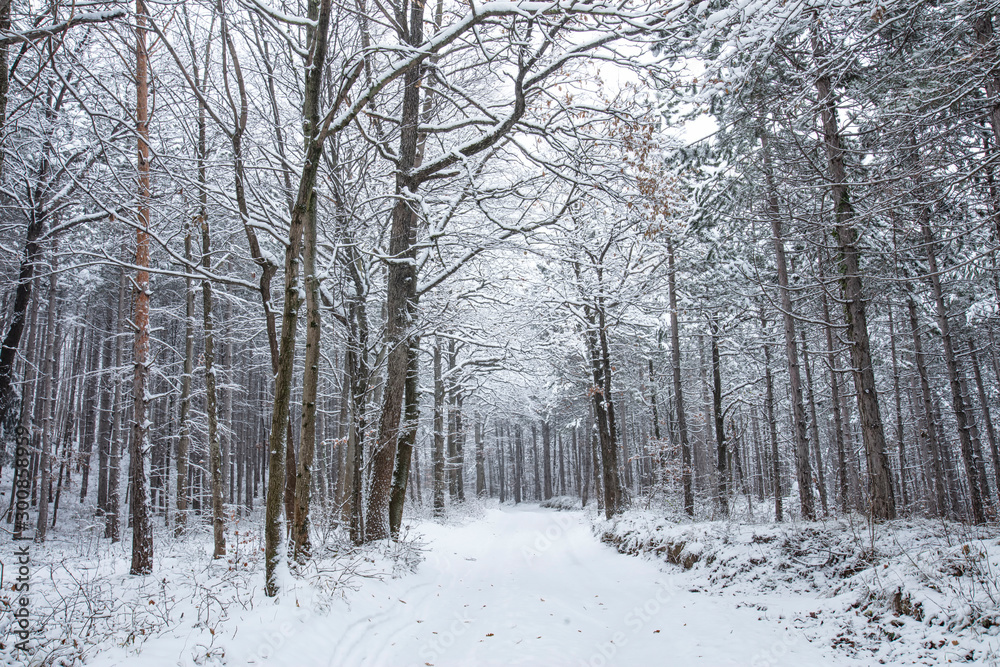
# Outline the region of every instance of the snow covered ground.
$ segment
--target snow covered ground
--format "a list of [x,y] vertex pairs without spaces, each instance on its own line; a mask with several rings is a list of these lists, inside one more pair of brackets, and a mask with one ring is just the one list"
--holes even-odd
[[[685,572],[688,584],[712,596],[751,605],[769,616],[785,619],[813,644],[836,648],[840,655],[860,659],[866,664],[936,664],[959,663],[1000,666],[1000,532],[996,529],[929,520],[901,520],[872,526],[861,519],[806,523],[746,524],[721,522],[679,523],[666,520],[649,512],[635,511],[609,522],[598,522],[594,531],[621,551],[672,563],[674,569]],[[782,603],[792,594],[796,604]]]
[[[539,665],[548,667],[682,665],[870,665],[888,657],[887,664],[906,664],[920,657],[919,648],[873,655],[862,636],[854,647],[836,639],[847,615],[864,619],[864,604],[844,613],[845,600],[857,599],[866,568],[845,579],[783,566],[781,540],[802,527],[738,527],[721,524],[669,524],[645,514],[630,514],[614,524],[594,521],[590,513],[523,506],[488,509],[454,524],[413,520],[407,542],[358,552],[329,541],[314,567],[299,577],[283,574],[283,594],[275,601],[262,596],[262,573],[253,563],[260,536],[244,527],[232,546],[246,557],[211,563],[208,535],[180,542],[162,541],[153,578],[129,578],[123,548],[54,541],[43,548],[33,544],[35,609],[49,608],[46,645],[36,657],[106,667],[114,665],[268,665],[293,667]],[[686,554],[699,553],[689,569],[668,563],[664,538],[678,542],[683,533]],[[914,640],[927,622],[903,615],[900,645]],[[964,642],[953,651],[934,650],[927,655],[959,661],[970,649]],[[965,639],[972,624],[953,631],[941,627],[933,637]],[[996,656],[997,638],[986,629],[976,649],[982,657],[991,640]],[[836,583],[857,582],[828,598]],[[18,664],[5,640],[6,664]],[[909,605],[929,600],[910,595]],[[883,605],[867,605],[884,617]],[[775,558],[769,567],[757,560]]]

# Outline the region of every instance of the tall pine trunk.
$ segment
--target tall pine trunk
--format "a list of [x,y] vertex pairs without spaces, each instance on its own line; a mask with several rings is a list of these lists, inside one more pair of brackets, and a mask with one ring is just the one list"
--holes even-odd
[[41,476],[39,492],[37,522],[34,538],[35,542],[44,542],[46,538],[49,512],[53,447],[52,442],[54,438],[56,391],[55,377],[59,370],[59,356],[57,348],[61,343],[61,320],[57,320],[57,310],[58,292],[57,247],[53,242],[49,281],[46,334],[41,402],[42,426],[42,446],[39,456],[39,465]]
[[[833,433],[836,449],[838,473],[838,494],[840,502],[840,510],[842,514],[847,514],[849,497],[844,428],[844,415],[841,408],[842,400],[840,388],[839,372],[837,368],[837,350],[834,344],[834,326],[832,319],[827,296],[825,290],[821,296],[821,303],[826,341],[826,361],[830,376],[831,398],[831,407],[833,415]],[[819,269],[820,280],[824,281],[823,265],[826,260],[825,256],[820,258]]]
[[[177,512],[175,520],[175,536],[181,536],[186,530],[189,503],[188,470],[191,440],[190,408],[191,400],[191,390],[194,361],[194,324],[195,298],[193,282],[187,269],[185,280],[185,321],[184,334],[185,338],[184,357],[179,408],[179,432],[176,456],[176,500]],[[192,231],[189,227],[185,236],[185,258],[192,263]]]
[[838,245],[841,282],[850,352],[862,434],[868,470],[869,512],[875,520],[895,519],[896,509],[870,348],[870,341],[863,290],[855,215],[849,195],[841,136],[837,118],[837,109],[829,76],[824,70],[826,63],[818,38],[814,36],[814,54],[822,72],[815,82],[820,104],[823,135],[827,155],[828,173],[835,216],[834,237]]
[[[213,548],[213,558],[220,558],[226,554],[223,507],[223,477],[218,420],[218,394],[216,386],[214,320],[212,284],[208,279],[202,281],[204,357],[206,393],[206,407],[208,428],[209,464],[212,502]],[[211,242],[207,203],[208,195],[206,126],[207,122],[204,105],[199,103],[198,127],[199,131],[198,146],[199,209],[196,221],[201,233],[201,264],[206,273],[212,273],[212,261]]]
[[710,340],[711,344],[713,385],[712,384],[713,412],[715,425],[717,458],[716,463],[718,501],[721,515],[727,518],[729,514],[728,495],[728,473],[727,469],[728,457],[722,406],[722,391],[720,354],[718,342],[719,328],[713,316],[709,320],[711,336]]
[[920,382],[925,424],[926,435],[932,461],[932,480],[935,502],[938,513],[942,516],[948,515],[948,507],[945,494],[945,475],[942,451],[942,444],[938,440],[930,386],[919,328],[916,304],[913,296],[909,293],[907,301],[914,351],[914,358]]
[[980,487],[976,457],[970,433],[972,424],[961,385],[961,380],[954,348],[952,334],[937,262],[936,240],[929,224],[929,209],[925,203],[920,211],[920,223],[929,270],[929,279],[936,308],[937,322],[941,335],[952,398],[952,404],[957,424],[960,448],[968,482],[973,520],[978,524],[985,523],[984,495],[988,495],[988,490]]
[[692,462],[692,453],[688,435],[687,421],[684,404],[681,369],[681,354],[679,336],[679,316],[677,303],[675,255],[672,240],[667,238],[668,264],[668,295],[670,314],[671,359],[675,407],[681,450],[681,470],[684,511],[690,516],[694,516],[694,504]]
[[15,449],[15,463],[11,502],[14,513],[13,540],[22,540],[24,531],[28,528],[29,513],[29,500],[31,482],[30,465],[30,447],[26,446],[31,442],[34,426],[32,416],[34,403],[38,394],[38,364],[39,350],[36,341],[39,327],[38,316],[40,298],[36,297],[31,307],[28,338],[26,375],[21,406],[19,440],[24,443]]
[[888,308],[888,317],[890,344],[890,352],[892,359],[893,385],[895,406],[897,446],[900,469],[900,488],[904,511],[910,505],[910,500],[907,485],[907,462],[905,446],[905,438],[902,413],[902,402],[899,370],[896,345],[896,333],[891,304]]
[[[781,470],[778,445],[777,426],[774,408],[774,402],[773,379],[771,369],[770,345],[765,341],[763,348],[765,363],[765,409],[769,428],[771,451],[772,477],[774,494],[775,516],[775,522],[783,522],[783,501],[781,479]],[[767,321],[762,307],[761,309],[761,328],[767,338]]]
[[761,135],[764,170],[768,189],[768,216],[770,220],[784,329],[786,358],[789,374],[789,386],[793,412],[796,473],[802,517],[807,520],[815,520],[815,511],[807,429],[807,421],[804,403],[796,340],[795,323],[784,244],[777,191],[771,168],[769,149],[766,136]]
[[981,370],[979,366],[976,349],[970,338],[968,342],[971,363],[973,368],[978,397],[981,405],[993,462],[996,488],[1000,494],[1000,453],[998,449],[997,437],[995,431],[989,406],[988,397],[985,391]]
[[816,466],[816,484],[818,488],[823,516],[829,516],[829,509],[822,452],[820,443],[815,391],[812,375],[805,332],[801,330],[802,361],[805,372],[808,395],[807,403],[809,411],[811,436]]
[[147,390],[149,355],[149,283],[150,239],[148,232],[150,221],[150,157],[148,117],[148,54],[146,48],[146,26],[148,18],[144,0],[136,0],[136,77],[137,97],[136,112],[138,143],[138,211],[135,263],[138,269],[135,281],[134,313],[133,320],[135,327],[133,393],[134,420],[130,448],[130,504],[133,533],[131,575],[143,575],[152,573],[153,544],[149,502],[149,480],[147,470],[148,401]]

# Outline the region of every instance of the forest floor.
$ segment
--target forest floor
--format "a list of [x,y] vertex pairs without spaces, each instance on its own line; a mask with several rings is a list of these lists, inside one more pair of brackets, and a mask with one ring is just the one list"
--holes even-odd
[[[858,585],[835,590],[831,581],[862,581],[869,563],[847,576],[808,573],[782,564],[789,557],[803,562],[822,540],[813,524],[738,526],[718,522],[675,524],[635,511],[613,523],[594,521],[590,512],[546,510],[535,505],[494,507],[445,523],[415,519],[401,544],[350,551],[334,540],[318,541],[316,565],[298,576],[282,573],[282,595],[274,601],[261,595],[262,573],[253,563],[260,539],[253,528],[234,527],[227,561],[209,561],[211,545],[207,532],[185,540],[161,540],[154,577],[128,577],[126,547],[67,535],[33,547],[33,613],[45,618],[47,642],[36,642],[38,664],[83,664],[101,666],[272,665],[294,667],[538,665],[565,667],[677,665],[796,665],[936,664],[969,658],[969,628],[977,628],[974,662],[986,665],[1000,644],[974,608],[961,627],[932,626],[903,614],[895,639],[845,634],[845,624],[892,616],[871,604],[847,605],[858,596]],[[21,664],[5,637],[0,664]],[[910,590],[904,607],[918,603],[916,590]],[[12,545],[5,543],[0,555],[7,563]],[[878,644],[894,642],[895,651],[879,651]],[[830,535],[844,536],[832,521]],[[932,650],[920,645],[929,636]]]
[[[995,525],[979,527],[930,519],[903,519],[874,525],[857,516],[811,522],[757,523],[742,521],[716,521],[692,522],[663,519],[662,512],[631,510],[614,520],[597,522],[594,532],[621,552],[667,562],[685,574],[686,584],[715,599],[728,599],[757,609],[765,615],[787,620],[804,640],[836,650],[842,659],[855,658],[871,665],[970,663],[980,665],[1000,665],[1000,532]],[[796,607],[779,604],[790,595],[797,601]]]

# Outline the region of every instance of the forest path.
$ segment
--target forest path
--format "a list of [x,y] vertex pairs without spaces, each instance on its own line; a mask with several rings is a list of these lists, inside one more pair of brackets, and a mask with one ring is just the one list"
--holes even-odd
[[[330,667],[432,665],[436,667],[534,665],[554,667],[618,665],[640,667],[659,665],[764,666],[853,664],[850,660],[832,657],[793,628],[772,609],[769,615],[732,597],[714,597],[687,589],[684,576],[663,572],[657,562],[623,555],[596,540],[582,512],[557,512],[530,506],[488,511],[484,518],[456,527],[423,522],[417,529],[427,537],[429,552],[416,573],[388,583],[391,592],[352,599],[352,623],[346,626],[334,623],[321,642],[330,647]],[[795,607],[795,601],[784,598],[778,608]]]

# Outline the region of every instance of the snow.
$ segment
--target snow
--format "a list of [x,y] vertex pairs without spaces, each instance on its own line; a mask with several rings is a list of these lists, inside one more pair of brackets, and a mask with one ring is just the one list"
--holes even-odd
[[[765,664],[834,664],[793,632],[777,624],[761,623],[755,610],[738,608],[683,589],[655,563],[624,557],[593,537],[588,519],[581,512],[555,513],[535,507],[488,511],[483,519],[452,527],[423,522],[419,527],[430,549],[415,575],[373,584],[351,597],[350,609],[338,609],[301,630],[301,636],[310,638],[307,651],[298,641],[276,652],[267,664],[295,666],[305,664],[395,666],[406,665],[452,666],[537,664],[556,665],[658,665],[665,654],[676,657],[677,664],[744,665],[748,655],[781,655],[780,661]],[[719,641],[719,627],[729,629],[725,641]]]
[[555,497],[539,502],[540,506],[544,508],[549,508],[563,511],[581,509],[581,499],[570,496],[553,496]]
[[835,648],[844,658],[855,657],[869,664],[939,664],[953,661],[1000,665],[1000,591],[996,574],[1000,571],[1000,533],[996,528],[977,528],[933,520],[902,520],[875,526],[855,517],[837,521],[779,524],[743,524],[720,522],[677,523],[646,512],[630,512],[623,517],[594,526],[601,538],[621,551],[666,561],[684,573],[689,584],[716,597],[726,597],[789,620],[815,645]]
[[[489,509],[481,518],[453,526],[418,520],[409,530],[419,536],[397,546],[317,559],[321,566],[300,577],[282,571],[283,594],[275,601],[262,597],[259,568],[241,558],[211,564],[208,531],[159,551],[155,578],[128,577],[123,553],[107,559],[92,551],[85,560],[70,560],[75,577],[88,592],[89,607],[120,621],[102,627],[103,638],[78,636],[87,665],[288,665],[372,666],[435,665],[660,665],[665,654],[685,665],[759,665],[848,664],[812,644],[787,623],[763,618],[757,609],[696,591],[662,564],[621,554],[596,539],[588,515],[578,510],[560,512],[524,505],[517,508]],[[41,582],[61,581],[69,592],[66,545],[33,545]],[[250,529],[229,546],[247,556],[255,552],[258,538]],[[427,551],[418,566],[414,558],[421,543]]]
[[[553,510],[534,505],[491,506],[449,523],[410,518],[402,541],[354,549],[334,532],[317,535],[315,563],[299,574],[280,568],[281,594],[275,600],[263,597],[258,516],[231,524],[227,537],[230,556],[212,562],[209,526],[198,526],[190,537],[176,541],[159,529],[154,577],[128,576],[127,543],[114,545],[68,531],[44,545],[32,545],[32,604],[36,614],[48,607],[47,645],[35,656],[101,667],[144,665],[394,666],[550,665],[554,666],[737,665],[802,665],[937,664],[950,660],[994,664],[998,653],[995,573],[1000,563],[997,539],[934,522],[901,522],[872,536],[860,525],[847,522],[740,525],[721,522],[686,523],[667,520],[648,511],[634,511],[609,523],[593,519],[593,508]],[[0,664],[24,664],[11,656],[9,644],[0,650]]]

